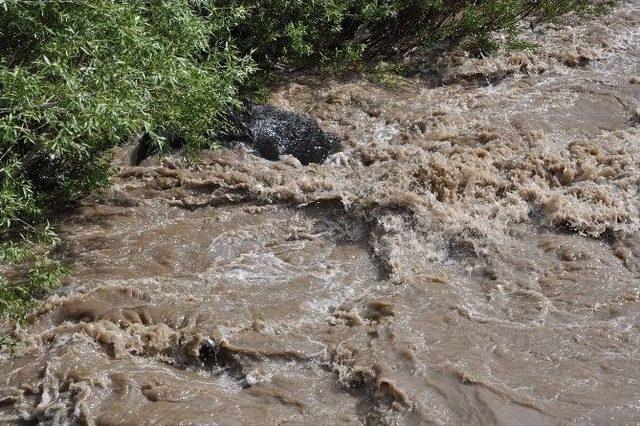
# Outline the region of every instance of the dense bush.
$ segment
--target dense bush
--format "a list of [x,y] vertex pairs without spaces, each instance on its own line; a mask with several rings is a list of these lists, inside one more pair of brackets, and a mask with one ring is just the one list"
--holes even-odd
[[468,37],[482,44],[491,44],[490,35],[493,30],[505,30],[514,35],[518,25],[526,17],[545,20],[572,10],[588,11],[608,2],[588,0],[345,0],[223,0],[216,3],[243,8],[245,18],[240,26],[234,27],[233,34],[235,42],[245,51],[254,51],[254,57],[264,64],[271,64],[283,60],[298,62],[303,58],[313,63],[320,61],[342,61],[351,62],[379,57],[396,57],[415,49],[430,49],[443,48]]
[[68,199],[105,181],[109,165],[103,154],[120,140],[143,130],[153,135],[159,144],[166,134],[181,138],[193,146],[205,146],[211,143],[217,124],[215,117],[220,115],[226,105],[235,102],[237,87],[252,69],[248,61],[238,56],[228,43],[228,28],[240,16],[228,10],[214,9],[197,2],[188,3],[182,0],[140,1],[93,0],[84,2],[55,1],[9,0],[0,3],[0,228],[7,228],[16,222],[33,218],[56,199]]

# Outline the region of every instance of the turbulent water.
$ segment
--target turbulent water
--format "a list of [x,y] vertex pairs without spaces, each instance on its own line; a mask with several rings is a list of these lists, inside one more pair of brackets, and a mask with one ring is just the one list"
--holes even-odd
[[64,215],[59,224],[64,243],[60,253],[73,269],[65,288],[49,298],[24,329],[15,330],[25,343],[20,355],[0,360],[0,421],[9,422],[116,424],[265,424],[298,423],[479,424],[640,423],[640,3],[630,1],[604,17],[537,28],[524,36],[540,48],[475,59],[459,52],[440,60],[431,79],[420,78],[391,90],[365,80],[321,81],[300,75],[277,91],[273,104],[317,117],[324,129],[342,136],[344,149],[322,165],[303,166],[290,156],[273,163],[236,148],[203,154],[198,165],[171,158],[121,168],[111,189]]

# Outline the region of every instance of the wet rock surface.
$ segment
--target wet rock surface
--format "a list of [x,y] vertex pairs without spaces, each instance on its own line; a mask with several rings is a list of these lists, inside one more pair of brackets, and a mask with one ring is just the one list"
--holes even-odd
[[240,141],[251,147],[261,156],[269,160],[275,161],[284,155],[290,155],[305,165],[312,163],[323,163],[329,155],[336,153],[340,150],[340,140],[334,135],[323,131],[315,120],[307,116],[270,105],[251,105],[244,114],[234,115],[237,128],[237,133],[230,138]]
[[640,417],[637,398],[640,393],[640,130],[633,118],[640,103],[640,87],[633,78],[640,74],[640,5],[628,1],[611,14],[581,23],[548,26],[527,36],[541,47],[537,52],[509,52],[481,59],[455,54],[440,64],[448,85],[434,87],[416,79],[394,92],[363,80],[318,82],[303,76],[280,89],[272,101],[279,107],[316,116],[322,129],[340,136],[344,149],[323,164],[302,165],[286,156],[276,163],[234,148],[204,154],[196,166],[171,157],[156,163],[122,167],[111,189],[60,219],[65,257],[73,270],[66,287],[50,298],[18,334],[27,343],[19,357],[4,354],[0,364],[1,418],[3,422],[170,424],[289,424],[482,424],[635,423]]

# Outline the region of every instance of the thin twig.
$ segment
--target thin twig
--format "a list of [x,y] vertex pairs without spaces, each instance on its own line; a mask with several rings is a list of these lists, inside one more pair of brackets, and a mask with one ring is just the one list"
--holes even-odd
[[[53,106],[56,105],[56,102],[49,102],[42,104],[32,108],[36,109],[45,109]],[[14,112],[19,110],[16,108],[0,108],[0,115],[5,115]]]

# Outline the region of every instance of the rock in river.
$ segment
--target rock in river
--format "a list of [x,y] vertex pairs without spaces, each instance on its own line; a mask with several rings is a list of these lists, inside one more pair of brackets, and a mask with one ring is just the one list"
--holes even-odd
[[304,165],[311,163],[323,163],[328,156],[339,151],[341,147],[340,139],[333,134],[324,132],[314,119],[269,105],[251,105],[243,115],[229,114],[238,131],[231,139],[241,141],[254,149],[260,156],[273,161],[278,160],[281,155],[291,155],[299,160]]

